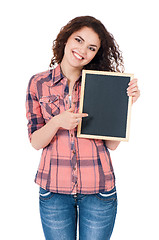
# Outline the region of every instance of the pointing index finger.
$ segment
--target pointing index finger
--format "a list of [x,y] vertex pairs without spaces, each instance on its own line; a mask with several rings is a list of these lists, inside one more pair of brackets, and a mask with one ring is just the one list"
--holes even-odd
[[76,113],[74,114],[76,118],[88,117],[88,114],[86,113]]

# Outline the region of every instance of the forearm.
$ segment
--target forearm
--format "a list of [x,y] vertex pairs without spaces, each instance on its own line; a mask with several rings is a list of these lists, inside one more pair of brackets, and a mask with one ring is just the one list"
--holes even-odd
[[38,130],[33,133],[31,139],[31,143],[34,148],[38,150],[43,148],[47,146],[55,135],[58,130],[60,126],[59,125],[58,115],[54,117],[48,122],[48,123]]
[[74,109],[72,108],[68,109],[70,110],[65,111],[58,115],[57,115],[51,119],[48,123],[38,130],[33,133],[31,139],[31,143],[34,148],[38,150],[47,146],[55,135],[59,128],[62,128],[68,130],[74,129],[78,124],[80,120],[81,122],[82,117],[86,117],[89,115],[85,113],[73,113]]
[[120,143],[120,141],[118,141],[106,140],[106,144],[107,148],[109,148],[111,150],[115,150],[118,146]]

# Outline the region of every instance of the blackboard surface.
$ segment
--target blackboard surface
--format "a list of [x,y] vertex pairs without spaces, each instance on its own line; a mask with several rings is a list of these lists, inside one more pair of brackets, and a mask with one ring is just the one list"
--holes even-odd
[[78,128],[78,132],[77,136],[86,138],[107,139],[124,141],[128,141],[128,135],[129,121],[128,114],[130,117],[130,111],[131,99],[127,95],[127,90],[129,82],[133,76],[132,74],[126,74],[98,71],[90,71],[84,70],[82,76],[82,83],[80,105],[80,112],[88,113],[88,117],[82,119],[82,121]]

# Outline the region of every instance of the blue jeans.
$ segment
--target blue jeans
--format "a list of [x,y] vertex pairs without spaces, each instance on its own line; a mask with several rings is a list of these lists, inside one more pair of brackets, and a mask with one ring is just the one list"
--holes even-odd
[[44,189],[40,188],[39,198],[40,204],[40,212],[43,229],[46,240],[75,240],[77,233],[77,226],[79,226],[79,240],[109,240],[111,236],[113,229],[115,221],[117,209],[117,199],[116,188],[110,191],[91,195],[86,195],[80,194],[74,195],[60,194],[52,193]]

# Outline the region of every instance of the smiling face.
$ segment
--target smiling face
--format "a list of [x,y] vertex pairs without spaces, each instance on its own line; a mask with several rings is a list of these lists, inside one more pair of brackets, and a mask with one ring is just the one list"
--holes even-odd
[[83,28],[73,33],[68,39],[65,47],[64,54],[62,61],[62,65],[63,64],[67,65],[67,67],[71,67],[80,69],[80,70],[86,65],[94,58],[100,47],[100,44],[101,42],[97,33],[95,33],[93,29],[87,27],[83,27]]

